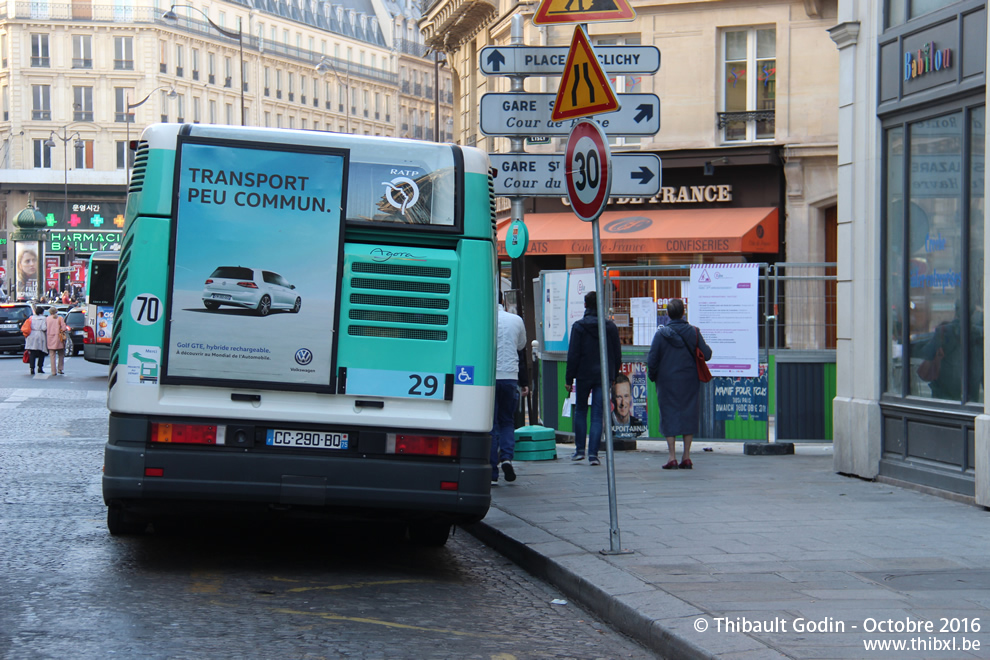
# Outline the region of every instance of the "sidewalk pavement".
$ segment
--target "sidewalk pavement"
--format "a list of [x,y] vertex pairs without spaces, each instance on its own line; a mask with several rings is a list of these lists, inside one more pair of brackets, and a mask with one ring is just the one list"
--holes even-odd
[[[983,508],[897,486],[838,475],[833,471],[831,445],[797,445],[795,456],[744,456],[741,444],[697,441],[692,448],[693,470],[661,471],[667,457],[665,444],[640,441],[638,451],[615,452],[617,516],[621,545],[630,554],[608,554],[610,525],[606,467],[570,462],[573,445],[557,445],[557,460],[514,463],[519,479],[493,487],[493,505],[485,520],[467,530],[563,592],[567,596],[663,657],[676,659],[853,658],[990,658],[990,515]],[[868,650],[869,640],[904,644],[903,650]]]

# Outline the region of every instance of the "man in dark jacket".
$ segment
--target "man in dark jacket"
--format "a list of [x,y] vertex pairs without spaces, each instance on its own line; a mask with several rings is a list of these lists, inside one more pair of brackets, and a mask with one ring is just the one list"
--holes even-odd
[[[565,377],[565,387],[569,395],[576,388],[576,403],[572,418],[574,427],[576,450],[571,460],[579,461],[584,459],[587,438],[589,465],[600,465],[598,453],[603,427],[603,396],[596,292],[592,291],[585,295],[585,312],[583,318],[575,322],[571,328]],[[619,372],[621,361],[621,350],[617,327],[611,320],[605,320],[606,342],[608,359],[607,372],[610,385],[614,382]],[[591,393],[591,429],[588,435],[588,400]]]

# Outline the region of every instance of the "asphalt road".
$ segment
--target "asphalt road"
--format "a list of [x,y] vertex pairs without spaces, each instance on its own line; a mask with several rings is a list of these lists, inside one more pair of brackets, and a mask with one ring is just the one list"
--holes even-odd
[[19,357],[2,356],[0,366],[0,659],[64,658],[190,658],[471,658],[502,660],[517,658],[648,658],[654,655],[571,603],[553,604],[564,597],[463,532],[457,532],[443,549],[422,549],[403,542],[386,530],[355,526],[248,528],[222,524],[181,534],[114,538],[107,533],[100,483],[107,419],[105,404],[106,367],[75,358],[67,359],[64,377],[31,376]]

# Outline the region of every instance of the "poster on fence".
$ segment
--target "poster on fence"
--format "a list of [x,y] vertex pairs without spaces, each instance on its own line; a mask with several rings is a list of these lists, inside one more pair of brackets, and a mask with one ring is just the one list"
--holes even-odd
[[620,372],[613,387],[612,416],[612,438],[622,439],[635,438],[648,432],[647,364],[643,362],[628,362],[621,365]]
[[742,378],[720,377],[712,380],[716,421],[735,421],[737,413],[742,420],[748,419],[752,421],[768,421],[768,379],[765,368],[761,366],[761,375],[755,378]]
[[691,307],[688,321],[699,327],[713,354],[708,366],[714,377],[757,377],[759,364],[758,320],[758,286],[759,264],[696,264],[691,266]]

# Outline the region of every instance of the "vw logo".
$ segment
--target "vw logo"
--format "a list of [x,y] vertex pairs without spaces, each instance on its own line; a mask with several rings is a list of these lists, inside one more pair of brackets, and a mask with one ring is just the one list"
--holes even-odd
[[652,225],[652,219],[640,216],[634,216],[614,220],[605,225],[604,231],[611,233],[634,233],[647,228]]
[[296,351],[295,356],[295,360],[298,364],[302,366],[307,365],[311,363],[313,359],[313,354],[309,349],[305,348],[301,348]]

